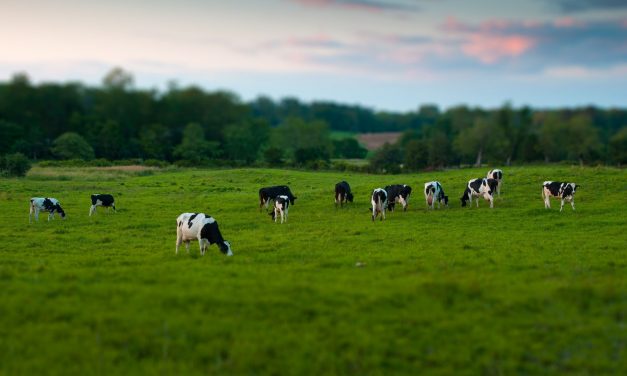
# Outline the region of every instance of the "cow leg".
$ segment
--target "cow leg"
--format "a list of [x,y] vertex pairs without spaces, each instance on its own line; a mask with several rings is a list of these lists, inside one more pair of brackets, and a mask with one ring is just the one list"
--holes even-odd
[[180,246],[182,243],[182,238],[180,234],[177,230],[177,238],[176,243],[175,254],[178,254]]
[[476,205],[478,209],[479,206],[479,198],[477,195],[476,200]]
[[90,207],[89,216],[93,216],[92,215],[94,212],[96,208],[96,207],[97,206],[93,205]]
[[574,199],[575,198],[571,199],[571,204],[573,211],[575,210]]
[[493,202],[494,200],[491,196],[489,202],[490,200],[490,208],[493,208]]
[[382,215],[380,220],[383,221],[385,218],[385,208],[382,208],[382,212],[381,210]]
[[501,182],[499,179],[497,186],[497,193],[500,198],[500,190],[501,186]]
[[37,208],[35,208],[35,218],[37,222],[39,219],[39,211],[41,211]]
[[29,223],[32,223],[32,216],[34,213],[34,208],[32,204],[31,205],[29,209]]
[[190,242],[188,239],[185,243],[186,243],[186,250],[189,255],[189,250]]
[[54,218],[54,212],[49,212],[48,219],[49,222],[51,218]]
[[564,198],[561,198],[561,203],[560,212],[562,212],[564,204]]

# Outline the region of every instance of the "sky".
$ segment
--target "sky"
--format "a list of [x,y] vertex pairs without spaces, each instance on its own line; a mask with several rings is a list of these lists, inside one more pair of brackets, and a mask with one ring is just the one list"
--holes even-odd
[[322,100],[366,106],[378,110],[411,111],[423,104],[435,104],[443,108],[462,104],[492,108],[509,101],[514,106],[528,105],[541,108],[593,105],[604,107],[627,107],[627,0],[621,0],[287,0],[177,0],[112,0],[97,2],[78,0],[0,0],[0,81],[6,81],[19,72],[25,72],[34,83],[78,81],[98,86],[108,71],[118,66],[133,74],[136,88],[165,90],[172,81],[180,86],[197,85],[209,91],[229,90],[246,102],[262,95],[276,99],[294,97],[306,102]]

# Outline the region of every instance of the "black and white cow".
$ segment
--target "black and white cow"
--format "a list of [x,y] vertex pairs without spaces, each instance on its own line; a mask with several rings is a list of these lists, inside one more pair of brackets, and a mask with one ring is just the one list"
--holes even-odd
[[270,200],[274,200],[278,196],[287,196],[290,202],[290,204],[294,205],[294,200],[297,199],[291,192],[289,187],[285,185],[279,186],[266,187],[259,189],[259,199],[260,203],[259,209],[261,212],[263,205],[267,208]]
[[408,204],[409,197],[412,190],[410,186],[406,185],[390,185],[385,187],[385,190],[387,194],[388,202],[388,210],[393,211],[396,203],[401,203],[404,211],[406,211]]
[[478,208],[479,204],[479,197],[483,197],[485,200],[490,201],[490,208],[493,208],[493,203],[494,201],[493,194],[496,189],[498,183],[495,179],[480,178],[476,179],[471,179],[468,183],[463,195],[461,198],[462,207],[466,206],[468,203],[472,204],[472,198],[477,196],[476,202]]
[[493,169],[488,172],[487,177],[488,179],[492,179],[497,180],[498,183],[497,188],[497,193],[499,197],[500,195],[500,191],[502,183],[503,175],[503,171],[499,169]]
[[560,212],[562,211],[565,202],[570,202],[573,210],[575,210],[574,197],[576,190],[579,186],[574,183],[557,182],[549,181],[544,181],[543,186],[542,195],[546,209],[550,208],[550,198],[551,196],[561,200]]
[[29,223],[31,223],[33,213],[36,220],[38,221],[39,217],[39,212],[44,211],[48,212],[48,221],[54,218],[54,212],[59,213],[60,217],[64,219],[66,218],[66,215],[60,204],[58,200],[54,198],[48,198],[34,197],[30,199]]
[[91,202],[92,204],[90,209],[89,216],[90,216],[95,212],[97,207],[100,206],[104,207],[108,209],[113,208],[114,212],[116,212],[114,197],[109,194],[91,194]]
[[207,216],[203,213],[183,213],[177,217],[177,230],[176,253],[177,255],[180,245],[185,241],[188,254],[189,252],[189,245],[191,240],[198,240],[201,254],[203,256],[209,245],[216,243],[222,253],[228,256],[233,256],[230,243],[223,238],[218,226],[217,222],[212,216]]
[[346,181],[341,181],[335,185],[335,205],[340,204],[340,206],[347,202],[353,202],[353,198],[354,198],[349,185]]
[[385,219],[385,211],[388,204],[388,195],[385,189],[380,188],[376,188],[373,192],[371,197],[372,211],[372,221],[374,221],[377,215],[381,214],[380,220]]
[[438,208],[440,208],[440,205],[443,204],[448,207],[448,196],[446,196],[441,185],[438,181],[434,181],[425,183],[424,188],[425,197],[426,203],[428,208],[434,209],[434,205],[437,200]]
[[290,202],[288,196],[283,195],[277,196],[274,200],[274,208],[272,212],[268,213],[271,216],[275,223],[277,222],[279,215],[281,219],[281,223],[286,222],[288,218],[288,213]]

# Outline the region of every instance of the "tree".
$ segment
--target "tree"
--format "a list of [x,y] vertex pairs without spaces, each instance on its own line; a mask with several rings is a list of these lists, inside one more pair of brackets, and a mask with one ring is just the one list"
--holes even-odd
[[370,161],[370,167],[373,171],[387,173],[399,173],[401,170],[401,165],[403,161],[403,156],[402,151],[398,145],[393,145],[385,142],[384,146],[377,150],[372,157]]
[[334,157],[339,158],[356,158],[360,159],[366,156],[368,151],[364,147],[363,148],[355,138],[349,137],[338,140],[334,140],[333,143]]
[[593,127],[590,118],[584,114],[578,114],[570,119],[567,124],[566,127],[565,137],[567,142],[568,159],[578,160],[583,167],[584,161],[590,161],[596,154],[597,156],[601,146],[599,139],[598,129]]
[[131,73],[125,71],[120,67],[115,67],[107,73],[103,79],[103,84],[105,88],[109,89],[122,90],[122,91],[130,89],[133,85],[134,79]]
[[625,126],[611,137],[609,143],[609,151],[610,159],[615,163],[622,165],[627,163],[627,126]]
[[16,176],[18,177],[25,176],[28,171],[31,167],[31,162],[24,154],[20,153],[15,153],[11,154],[8,154],[0,158],[0,168],[2,175],[11,176]]
[[94,150],[88,142],[82,137],[76,133],[70,132],[66,132],[54,140],[51,150],[52,154],[57,158],[62,159],[75,159],[90,160],[94,158]]
[[328,126],[325,122],[317,121],[307,123],[299,118],[291,118],[273,130],[271,140],[271,146],[277,147],[286,151],[289,156],[294,157],[294,152],[298,149],[317,148],[330,155],[332,150],[332,143]]
[[205,139],[204,132],[201,126],[196,123],[189,123],[184,131],[182,142],[175,149],[173,154],[177,158],[196,163],[203,163],[210,159],[216,158],[220,155],[219,144],[216,142],[210,142]]
[[455,146],[462,156],[471,157],[476,155],[475,166],[480,166],[484,157],[489,157],[497,159],[502,158],[506,151],[508,142],[503,133],[501,128],[488,118],[478,118],[472,127],[462,130],[459,134],[455,141]]
[[414,139],[409,141],[405,144],[404,151],[404,167],[408,170],[412,171],[416,171],[423,168],[427,166],[428,160],[428,151],[426,146],[424,140],[418,139]]
[[249,164],[253,162],[258,158],[260,149],[268,141],[270,134],[270,125],[264,120],[258,119],[245,121],[227,126],[224,130],[225,148],[226,155],[233,160],[242,160]]

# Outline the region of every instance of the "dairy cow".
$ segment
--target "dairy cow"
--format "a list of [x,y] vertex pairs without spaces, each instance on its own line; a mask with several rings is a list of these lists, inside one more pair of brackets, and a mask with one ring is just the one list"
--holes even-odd
[[201,254],[203,256],[209,245],[216,244],[222,253],[228,256],[233,256],[230,243],[224,239],[218,227],[218,223],[214,218],[203,213],[183,213],[177,217],[177,229],[176,254],[178,254],[180,245],[185,241],[188,254],[189,252],[189,244],[191,240],[198,240]]
[[550,197],[561,199],[561,203],[560,212],[562,211],[565,202],[570,202],[573,210],[575,210],[574,197],[576,190],[579,186],[574,183],[570,183],[549,181],[545,181],[543,184],[542,195],[546,209],[550,209]]
[[424,191],[426,203],[428,208],[433,209],[436,201],[438,204],[439,209],[441,204],[442,204],[448,207],[448,196],[446,196],[443,189],[441,185],[438,181],[426,182],[424,186]]
[[288,218],[288,213],[290,202],[288,196],[282,195],[284,196],[277,196],[274,200],[274,206],[273,211],[269,213],[269,214],[276,223],[280,215],[281,223],[286,222]]
[[54,198],[34,197],[30,199],[29,212],[29,224],[32,220],[33,213],[36,220],[38,221],[39,217],[39,212],[44,211],[48,212],[48,221],[54,218],[54,214],[57,213],[59,214],[61,218],[65,219],[66,215],[60,204],[58,200]]
[[467,203],[472,203],[472,198],[477,196],[476,202],[478,208],[479,204],[479,197],[483,197],[485,200],[490,201],[490,208],[493,208],[493,203],[494,201],[493,194],[496,189],[498,182],[494,179],[479,178],[469,180],[465,191],[461,199],[462,207],[466,207]]
[[488,179],[492,179],[497,180],[498,184],[497,185],[497,193],[499,197],[502,183],[503,175],[503,171],[499,169],[493,169],[488,172],[487,177]]
[[371,196],[372,212],[372,221],[374,221],[376,217],[380,214],[381,216],[380,220],[385,219],[385,211],[388,204],[388,195],[385,189],[380,188],[376,188],[373,192]]
[[342,207],[344,203],[349,202],[353,202],[353,198],[354,198],[349,185],[346,181],[341,181],[335,185],[335,203],[337,207],[338,203]]
[[384,187],[387,194],[388,204],[388,210],[393,211],[396,203],[400,203],[403,207],[403,210],[406,211],[408,204],[409,197],[412,190],[410,186],[406,185],[391,185]]
[[115,203],[113,195],[108,194],[91,194],[91,202],[92,204],[90,208],[89,216],[96,212],[96,209],[99,205],[108,209],[113,208],[114,212],[116,211]]

